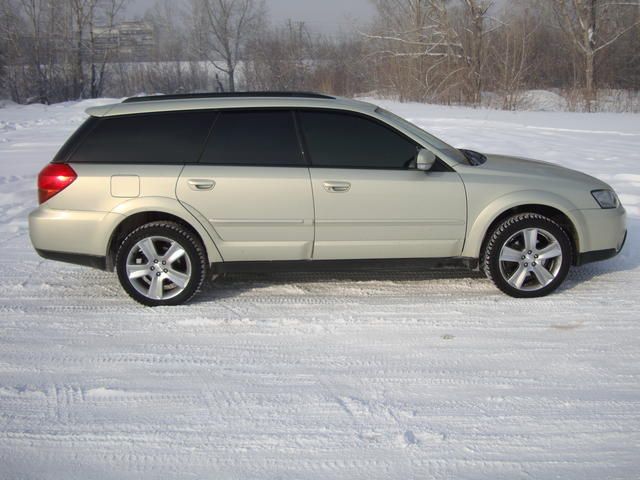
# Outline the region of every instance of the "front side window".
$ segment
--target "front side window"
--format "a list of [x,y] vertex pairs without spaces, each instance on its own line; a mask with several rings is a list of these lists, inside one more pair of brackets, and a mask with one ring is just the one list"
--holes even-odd
[[195,163],[202,148],[216,114],[209,112],[169,112],[161,113],[108,117],[100,119],[68,161],[75,163],[159,164]]
[[301,127],[309,150],[312,165],[318,167],[379,169],[404,169],[410,167],[417,154],[417,145],[391,129],[373,120],[349,113],[324,111],[299,111],[299,115]]
[[459,163],[467,163],[467,160],[462,152],[444,142],[438,138],[432,135],[416,125],[405,119],[379,107],[377,107],[376,112],[391,122],[396,124],[412,133],[414,135],[424,140]]
[[283,110],[248,110],[237,111],[230,110],[220,112],[208,141],[200,162],[205,164],[270,166],[297,166],[306,165],[301,153],[292,112]]

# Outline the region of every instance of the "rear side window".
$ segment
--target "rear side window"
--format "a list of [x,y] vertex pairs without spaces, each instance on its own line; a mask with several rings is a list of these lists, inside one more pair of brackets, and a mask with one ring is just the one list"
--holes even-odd
[[211,112],[173,112],[169,113],[148,114],[102,118],[86,137],[69,161],[75,163],[175,164],[196,163],[216,114]]
[[338,112],[314,111],[300,111],[299,116],[309,152],[312,165],[320,167],[377,169],[398,169],[409,168],[417,154],[417,145],[391,129],[375,121],[353,114]]
[[277,166],[297,166],[306,165],[301,153],[292,112],[281,110],[258,110],[244,111],[224,111],[219,114],[200,162],[204,164],[233,165]]

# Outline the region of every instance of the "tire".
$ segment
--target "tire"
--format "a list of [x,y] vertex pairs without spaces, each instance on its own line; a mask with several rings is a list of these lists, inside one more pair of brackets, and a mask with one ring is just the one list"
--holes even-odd
[[497,226],[489,235],[481,265],[486,276],[505,294],[518,298],[531,298],[545,296],[556,290],[565,279],[571,264],[572,254],[572,243],[566,231],[554,221],[542,215],[534,213],[522,213],[509,218]]
[[118,278],[124,290],[136,301],[147,306],[179,305],[188,301],[199,292],[207,276],[209,267],[206,252],[201,242],[192,231],[177,223],[166,221],[155,221],[138,227],[125,237],[118,248],[115,261]]

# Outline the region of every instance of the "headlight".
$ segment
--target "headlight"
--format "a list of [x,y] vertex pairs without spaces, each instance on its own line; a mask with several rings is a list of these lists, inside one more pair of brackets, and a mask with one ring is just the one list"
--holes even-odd
[[619,201],[617,196],[615,192],[611,190],[595,190],[591,192],[591,193],[594,198],[602,209],[611,209],[619,207]]

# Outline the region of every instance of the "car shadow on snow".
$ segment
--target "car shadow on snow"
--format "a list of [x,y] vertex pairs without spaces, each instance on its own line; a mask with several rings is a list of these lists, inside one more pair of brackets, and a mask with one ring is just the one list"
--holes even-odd
[[338,283],[339,284],[374,282],[386,282],[390,285],[405,282],[434,281],[444,280],[467,279],[481,280],[486,278],[481,272],[459,269],[437,269],[429,270],[414,268],[388,268],[384,270],[377,269],[363,270],[338,270],[329,272],[321,271],[298,272],[280,271],[253,273],[232,273],[223,275],[211,281],[203,288],[202,292],[190,302],[195,304],[230,298],[258,289],[273,289],[275,294],[279,294],[284,289],[297,287],[306,290],[305,285]]

